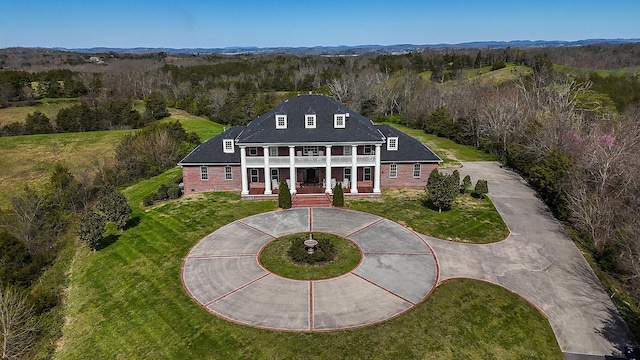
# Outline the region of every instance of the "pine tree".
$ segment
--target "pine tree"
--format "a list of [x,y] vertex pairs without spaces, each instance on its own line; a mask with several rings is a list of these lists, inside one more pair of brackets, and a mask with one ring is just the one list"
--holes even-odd
[[483,198],[485,194],[489,193],[488,192],[488,185],[486,180],[481,180],[481,179],[477,181],[477,182],[474,189],[474,194],[479,198]]
[[281,181],[279,186],[278,197],[278,203],[280,208],[286,209],[291,208],[292,204],[292,201],[289,187],[288,186],[285,181]]
[[471,187],[472,182],[471,179],[469,175],[466,175],[463,180],[462,183],[461,189],[462,193],[466,193],[468,189],[472,188]]
[[344,205],[344,195],[341,183],[337,183],[333,191],[333,196],[332,205],[338,207],[343,207]]

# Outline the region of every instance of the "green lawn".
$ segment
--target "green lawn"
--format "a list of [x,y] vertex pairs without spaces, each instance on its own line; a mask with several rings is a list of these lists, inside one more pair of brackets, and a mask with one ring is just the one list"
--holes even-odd
[[43,113],[51,120],[55,121],[58,111],[64,108],[70,107],[78,103],[78,99],[42,99],[38,101],[41,105],[30,106],[11,107],[0,109],[0,127],[15,122],[25,122],[27,115],[36,112],[34,111],[39,111]]
[[471,146],[458,144],[451,140],[426,133],[422,130],[418,129],[414,129],[400,124],[388,123],[388,124],[409,135],[417,139],[426,145],[440,157],[443,161],[440,167],[460,167],[460,161],[499,161],[496,155],[486,153]]
[[350,241],[342,237],[331,234],[314,232],[313,235],[315,240],[326,239],[335,247],[336,253],[335,258],[329,262],[324,264],[307,264],[303,262],[294,262],[287,252],[291,246],[299,246],[301,251],[304,246],[299,243],[308,238],[308,233],[301,233],[284,236],[275,240],[266,246],[260,254],[260,261],[264,267],[274,273],[287,278],[303,280],[314,280],[332,278],[346,273],[354,269],[359,263],[361,259],[361,253],[357,246]]
[[442,239],[450,239],[455,241],[481,244],[494,242],[502,240],[508,235],[509,230],[491,202],[488,198],[480,199],[473,198],[468,194],[462,194],[458,196],[450,210],[439,212],[422,205],[421,199],[425,196],[424,190],[404,189],[389,189],[383,191],[383,199],[369,199],[347,200],[347,206],[352,209],[367,212],[391,219],[420,233]]
[[325,333],[305,333],[277,332],[252,328],[225,321],[209,313],[194,302],[183,289],[180,279],[182,261],[190,249],[205,235],[234,220],[276,208],[276,201],[240,201],[239,195],[224,193],[198,194],[147,209],[140,207],[142,198],[181,171],[177,167],[164,174],[126,189],[126,193],[134,209],[132,226],[120,234],[110,236],[111,245],[93,254],[84,246],[79,248],[69,273],[69,285],[66,300],[66,324],[56,359],[71,359],[155,358],[162,359],[280,359],[303,358],[332,359],[342,358],[363,359],[449,359],[468,358],[561,359],[562,355],[547,320],[525,301],[505,289],[485,283],[467,280],[452,281],[439,286],[431,296],[413,310],[397,318],[377,325],[354,330]]
[[[114,147],[126,133],[137,130],[113,130],[108,131],[31,135],[23,136],[0,137],[0,150],[3,155],[0,159],[0,184],[6,185],[0,190],[0,196],[26,183],[38,185],[43,183],[47,180],[52,166],[59,161],[63,161],[75,175],[80,172],[96,173],[98,161],[114,155]],[[187,131],[197,133],[205,141],[221,132],[223,126],[203,118],[190,115],[178,110],[172,110],[172,116],[163,121],[177,120],[181,122]],[[11,109],[2,109],[0,112]]]

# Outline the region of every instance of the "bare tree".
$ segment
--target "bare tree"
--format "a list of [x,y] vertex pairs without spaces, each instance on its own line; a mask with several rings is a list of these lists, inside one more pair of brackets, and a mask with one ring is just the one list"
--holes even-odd
[[38,321],[35,319],[33,307],[28,304],[27,295],[12,287],[4,288],[0,288],[0,339],[2,342],[2,359],[22,359],[26,353],[30,350],[35,341],[39,327]]

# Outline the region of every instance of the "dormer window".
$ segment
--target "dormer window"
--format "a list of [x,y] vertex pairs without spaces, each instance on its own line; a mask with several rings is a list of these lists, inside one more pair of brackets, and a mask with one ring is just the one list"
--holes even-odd
[[334,128],[345,128],[346,118],[346,114],[334,114]]
[[276,115],[276,129],[286,129],[287,127],[287,116],[285,115]]
[[224,153],[234,153],[234,140],[232,139],[224,139],[223,142],[223,149]]
[[312,114],[309,114],[305,115],[305,128],[312,128],[310,129],[316,128],[316,115]]
[[392,151],[398,150],[398,137],[388,137],[387,140],[387,150]]

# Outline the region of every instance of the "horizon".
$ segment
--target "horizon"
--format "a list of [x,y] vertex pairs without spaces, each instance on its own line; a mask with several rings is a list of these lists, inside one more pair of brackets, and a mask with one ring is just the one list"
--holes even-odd
[[114,0],[108,3],[88,3],[77,0],[65,1],[64,6],[54,3],[26,0],[19,2],[9,2],[0,16],[0,47],[85,49],[90,48],[169,48],[173,49],[253,47],[260,48],[339,47],[413,45],[451,45],[480,42],[540,41],[563,42],[597,39],[627,40],[640,38],[640,26],[635,18],[640,11],[640,2],[633,0],[618,0],[614,6],[605,6],[594,0],[579,1],[571,0],[511,4],[494,1],[479,3],[469,0],[461,0],[455,3],[440,1],[424,3],[417,0],[403,0],[393,3],[380,0],[343,2],[331,0],[322,3],[281,0],[267,3],[254,0],[234,2],[196,0],[186,4],[173,0],[159,2]]

